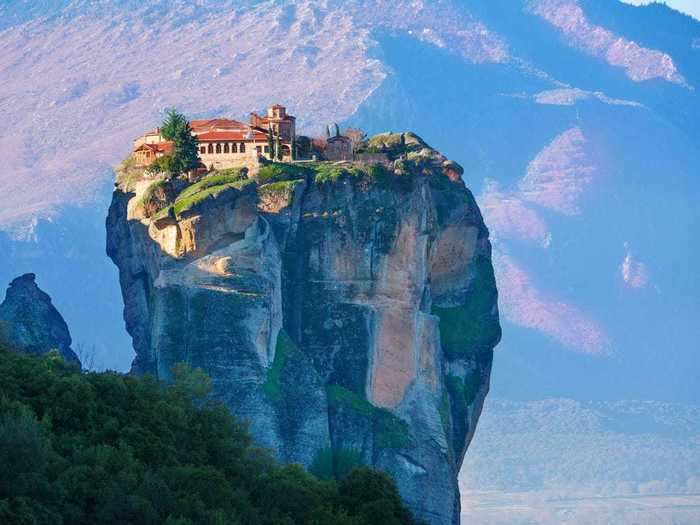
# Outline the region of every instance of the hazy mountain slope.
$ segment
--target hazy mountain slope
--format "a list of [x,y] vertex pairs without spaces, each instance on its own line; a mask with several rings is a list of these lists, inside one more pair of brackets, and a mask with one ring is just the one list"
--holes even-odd
[[582,523],[693,524],[700,513],[700,457],[697,453],[700,436],[698,407],[655,402],[611,402],[583,403],[564,399],[515,403],[491,398],[486,404],[479,430],[466,458],[461,480],[463,496],[463,521],[470,523],[510,524],[535,523],[543,524]]
[[[483,62],[504,60],[505,52],[499,40],[447,0],[424,6],[407,1],[396,3],[389,10],[380,2],[344,2],[342,6],[324,2],[238,2],[213,0],[194,4],[187,2],[100,2],[67,1],[61,11],[52,3],[47,16],[39,16],[38,8],[24,12],[25,3],[5,7],[7,19],[17,21],[0,34],[0,114],[7,130],[0,138],[6,168],[0,175],[0,182],[17,196],[12,206],[0,209],[0,225],[38,214],[47,215],[63,204],[89,201],[105,171],[125,156],[135,136],[157,123],[166,108],[175,106],[193,116],[224,114],[241,116],[274,100],[288,105],[300,118],[301,127],[319,128],[322,123],[346,117],[387,77],[383,65],[367,55],[374,42],[369,33],[378,27],[413,34],[413,38],[449,40],[463,59]],[[20,24],[33,12],[36,16]],[[31,183],[33,191],[22,191]]]

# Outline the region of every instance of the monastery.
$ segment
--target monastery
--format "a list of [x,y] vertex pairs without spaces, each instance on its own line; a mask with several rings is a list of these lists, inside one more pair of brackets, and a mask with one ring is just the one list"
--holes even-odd
[[[296,117],[287,114],[285,106],[276,104],[268,108],[265,117],[252,112],[248,124],[233,119],[223,118],[190,121],[190,126],[199,143],[199,156],[203,168],[212,169],[221,169],[239,167],[246,167],[256,172],[260,158],[271,160],[291,161],[296,134]],[[157,128],[136,139],[134,143],[133,156],[137,164],[147,166],[157,159],[172,152],[172,144],[164,139]],[[270,132],[273,138],[273,149],[281,148],[281,160],[276,151],[270,151]]]

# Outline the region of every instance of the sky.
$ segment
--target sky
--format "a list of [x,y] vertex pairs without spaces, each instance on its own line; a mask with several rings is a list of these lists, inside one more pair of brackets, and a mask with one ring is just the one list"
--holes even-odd
[[[699,20],[700,20],[700,0],[666,0],[665,3],[676,10],[683,12],[692,16]],[[623,2],[635,5],[643,5],[653,3],[653,0],[622,0]]]

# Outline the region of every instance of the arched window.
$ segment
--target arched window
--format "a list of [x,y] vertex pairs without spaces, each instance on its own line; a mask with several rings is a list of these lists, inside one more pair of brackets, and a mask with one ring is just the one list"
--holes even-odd
[[208,146],[208,152],[209,154],[213,154],[214,152],[213,145],[210,143]]
[[223,153],[227,154],[228,152],[229,154],[229,143],[225,143],[223,149]]
[[233,153],[237,153],[238,151],[238,147],[237,143],[232,143],[231,148],[232,148],[231,151]]
[[221,145],[222,144],[218,143],[216,145],[216,153],[219,154],[221,153]]
[[206,152],[206,146],[201,146],[200,149],[200,154],[205,154]]
[[245,153],[246,149],[245,143],[241,143],[239,148],[239,152],[241,153]]

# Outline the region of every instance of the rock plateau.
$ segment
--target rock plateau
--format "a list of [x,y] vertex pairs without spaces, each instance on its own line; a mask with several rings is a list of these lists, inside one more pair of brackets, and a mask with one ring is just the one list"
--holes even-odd
[[118,267],[125,306],[124,317],[137,354],[131,370],[168,379],[172,365],[180,361],[204,369],[213,379],[213,396],[223,401],[238,418],[248,421],[253,437],[283,461],[300,463],[321,477],[340,476],[355,464],[366,464],[392,473],[402,495],[416,517],[436,525],[459,523],[460,508],[457,476],[488,390],[493,349],[501,337],[488,233],[474,198],[461,179],[461,169],[411,133],[378,135],[369,140],[369,147],[387,152],[386,164],[275,164],[262,168],[255,181],[235,172],[214,173],[193,184],[180,178],[170,180],[124,167],[119,171],[107,222],[107,252]]

